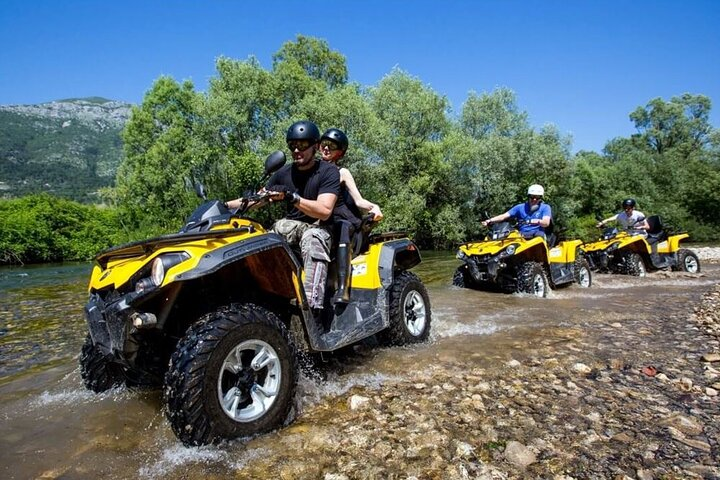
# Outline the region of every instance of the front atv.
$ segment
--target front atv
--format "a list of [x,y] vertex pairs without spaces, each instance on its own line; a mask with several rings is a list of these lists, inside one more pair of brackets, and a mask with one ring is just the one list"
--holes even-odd
[[[197,445],[270,431],[289,423],[298,379],[298,348],[306,348],[311,352],[330,352],[377,334],[387,344],[418,343],[428,338],[431,322],[430,301],[423,283],[408,270],[422,261],[416,246],[402,235],[368,235],[356,241],[350,303],[328,311],[324,317],[314,318],[305,298],[302,263],[282,237],[265,230],[262,225],[244,216],[248,202],[237,212],[231,212],[219,201],[209,201],[197,208],[179,233],[112,248],[97,255],[89,284],[90,297],[85,312],[89,332],[80,356],[81,374],[86,387],[98,393],[118,385],[163,386],[166,415],[175,434],[185,445]],[[286,162],[280,151],[266,161],[266,176]],[[258,206],[267,201],[267,194],[251,198]]]
[[550,235],[551,246],[541,237],[524,238],[509,222],[500,222],[492,225],[486,238],[482,241],[463,244],[459,248],[456,257],[464,262],[454,273],[453,282],[455,286],[488,290],[498,290],[508,293],[527,293],[540,297],[547,297],[550,288],[557,288],[576,283],[582,287],[591,287],[592,279],[590,269],[580,247],[582,242],[578,240],[563,241],[554,246],[554,235]]
[[647,237],[641,232],[633,230],[623,231],[613,227],[604,229],[599,240],[584,244],[582,248],[586,252],[591,269],[598,272],[623,274],[643,277],[650,271],[669,268],[673,270],[679,270],[695,273],[700,271],[700,264],[697,255],[689,249],[680,248],[680,242],[690,236],[686,233],[670,234],[663,226],[659,216],[652,216],[647,218],[650,228],[647,232]]

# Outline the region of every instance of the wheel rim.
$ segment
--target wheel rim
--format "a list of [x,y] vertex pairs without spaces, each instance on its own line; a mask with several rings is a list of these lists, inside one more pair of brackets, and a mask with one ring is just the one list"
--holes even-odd
[[540,274],[536,274],[533,278],[533,292],[536,296],[540,297],[544,297],[545,293],[545,284],[543,276]]
[[636,264],[637,272],[638,272],[638,276],[643,277],[647,276],[646,275],[646,271],[645,266],[642,260],[638,260]]
[[590,274],[589,270],[585,267],[582,267],[579,271],[578,278],[579,276],[578,283],[581,287],[589,287],[590,285]]
[[684,262],[685,270],[688,272],[692,273],[696,273],[698,268],[698,264],[697,260],[693,257],[689,255],[685,257]]
[[410,334],[416,337],[420,336],[424,331],[427,319],[426,314],[426,309],[424,300],[421,294],[417,291],[413,290],[406,296],[403,307],[404,315],[404,321],[407,329]]
[[276,351],[268,344],[260,340],[249,340],[241,343],[231,350],[223,362],[221,367],[217,385],[219,402],[225,414],[235,421],[242,422],[248,422],[256,419],[265,414],[275,401],[279,393],[282,374],[281,364]]

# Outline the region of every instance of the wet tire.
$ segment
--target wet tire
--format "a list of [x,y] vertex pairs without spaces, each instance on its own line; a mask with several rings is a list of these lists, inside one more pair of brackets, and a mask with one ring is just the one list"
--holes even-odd
[[431,310],[429,296],[425,287],[418,277],[411,272],[403,271],[397,273],[390,291],[390,326],[378,335],[379,342],[384,345],[402,345],[422,342],[428,338],[431,324]]
[[623,274],[641,277],[645,277],[647,273],[646,268],[641,256],[637,253],[633,252],[627,252],[622,255],[618,264],[618,271]]
[[93,344],[90,335],[88,334],[82,347],[79,360],[80,366],[80,371],[85,387],[93,392],[100,393],[120,385],[124,384],[124,377],[120,367],[108,361],[107,357]]
[[534,295],[541,298],[547,297],[550,288],[546,273],[542,265],[536,262],[527,262],[520,265],[517,271],[516,292],[521,293],[526,293]]
[[579,255],[576,258],[574,265],[574,269],[573,274],[574,278],[574,282],[583,288],[589,288],[592,284],[592,275],[590,266],[588,260],[583,256]]
[[676,268],[678,270],[687,272],[692,273],[697,273],[701,271],[700,264],[699,260],[696,254],[690,250],[686,249],[680,249],[677,253],[678,264]]
[[288,417],[294,398],[298,377],[296,349],[287,329],[274,313],[256,305],[247,304],[223,307],[203,317],[187,331],[171,358],[169,369],[165,377],[164,397],[167,417],[176,436],[186,445],[203,445],[221,440],[264,433],[282,426]]
[[467,282],[463,270],[463,266],[457,268],[453,275],[452,284],[455,286],[463,288],[467,288]]

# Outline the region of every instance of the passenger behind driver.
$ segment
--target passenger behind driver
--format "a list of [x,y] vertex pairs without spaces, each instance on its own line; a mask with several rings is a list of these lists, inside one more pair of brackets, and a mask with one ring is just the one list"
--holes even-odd
[[623,211],[617,214],[607,218],[597,223],[597,227],[603,227],[607,222],[616,221],[620,229],[625,230],[632,234],[638,234],[647,237],[647,230],[650,228],[645,216],[642,212],[635,210],[636,202],[633,198],[627,198],[622,203]]
[[504,221],[511,217],[515,218],[519,224],[519,232],[525,238],[531,238],[539,236],[547,240],[544,230],[550,226],[552,219],[551,207],[547,204],[543,203],[544,189],[540,184],[533,184],[527,189],[528,201],[524,203],[518,204],[505,213],[490,218],[481,222],[485,226],[492,223]]
[[383,216],[379,206],[365,199],[359,191],[352,175],[347,168],[338,166],[339,161],[344,157],[349,145],[349,140],[344,132],[336,128],[329,128],[320,139],[320,151],[323,159],[339,169],[341,188],[340,198],[344,201],[337,203],[333,213],[333,220],[338,238],[337,260],[338,264],[338,289],[333,298],[333,303],[346,303],[350,301],[351,260],[350,241],[354,232],[361,224],[361,209],[373,214],[375,221],[379,221]]

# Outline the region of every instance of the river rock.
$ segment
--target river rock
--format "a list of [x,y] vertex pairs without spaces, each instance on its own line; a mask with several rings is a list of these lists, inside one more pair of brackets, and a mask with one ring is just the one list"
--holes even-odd
[[349,398],[348,403],[350,410],[356,410],[365,409],[369,408],[370,402],[370,398],[359,395],[353,395]]
[[507,461],[513,464],[524,468],[537,461],[535,454],[527,447],[521,443],[516,441],[509,441],[507,444],[503,454]]
[[703,431],[703,425],[698,420],[678,413],[675,413],[659,422],[660,426],[665,426],[672,427],[687,435],[695,436],[701,434]]
[[574,371],[583,374],[587,374],[591,372],[592,370],[590,367],[582,363],[578,363],[573,364],[572,369]]
[[702,361],[707,362],[720,362],[720,354],[718,353],[707,353],[702,356]]

